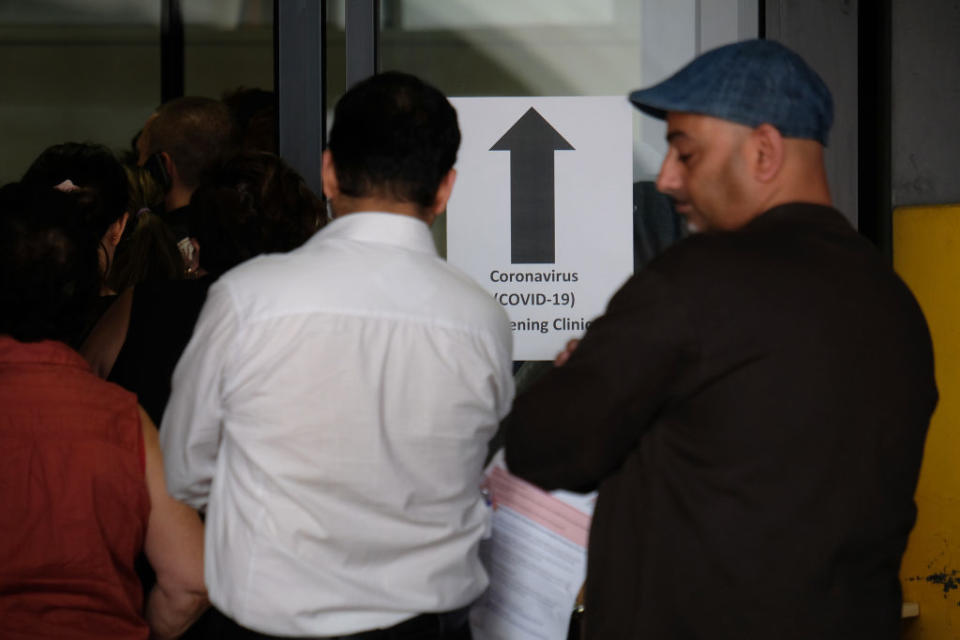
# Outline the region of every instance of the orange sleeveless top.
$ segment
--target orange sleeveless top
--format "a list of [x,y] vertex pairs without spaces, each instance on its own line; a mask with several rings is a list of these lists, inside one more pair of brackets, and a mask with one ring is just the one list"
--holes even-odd
[[79,354],[60,342],[21,343],[0,335],[0,568],[0,635],[5,638],[147,638],[150,632],[142,615],[143,595],[133,564],[143,547],[150,507],[144,472],[144,447],[136,396],[96,377]]

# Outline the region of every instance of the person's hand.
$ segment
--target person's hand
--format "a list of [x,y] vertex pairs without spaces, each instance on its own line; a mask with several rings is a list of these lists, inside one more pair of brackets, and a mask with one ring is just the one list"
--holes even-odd
[[554,361],[554,366],[559,367],[564,365],[578,346],[580,341],[579,339],[571,339],[566,344],[564,350],[558,353]]

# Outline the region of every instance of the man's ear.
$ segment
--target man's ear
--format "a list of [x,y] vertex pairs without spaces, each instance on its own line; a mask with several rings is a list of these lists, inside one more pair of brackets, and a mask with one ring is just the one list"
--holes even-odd
[[323,152],[321,173],[323,194],[329,202],[339,195],[339,187],[332,155],[329,149]]
[[179,181],[179,174],[176,166],[170,154],[165,151],[160,151],[158,154],[162,169],[166,176],[166,184],[163,186],[168,190]]
[[434,202],[428,213],[434,216],[443,213],[446,208],[447,203],[451,195],[456,178],[456,170],[451,168],[441,181],[436,194]]
[[767,183],[773,180],[778,174],[783,165],[785,157],[785,147],[783,137],[777,128],[769,124],[765,123],[756,127],[751,133],[753,145],[753,155],[752,159],[754,176],[761,182]]

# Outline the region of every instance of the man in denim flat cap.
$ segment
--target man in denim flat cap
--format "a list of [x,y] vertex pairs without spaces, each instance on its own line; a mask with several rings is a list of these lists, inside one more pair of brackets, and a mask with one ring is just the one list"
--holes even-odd
[[913,498],[928,422],[937,400],[929,332],[915,299],[885,261],[830,204],[822,157],[832,119],[831,95],[822,81],[797,54],[772,41],[747,41],[709,51],[655,87],[634,92],[629,99],[645,113],[666,120],[669,149],[656,183],[696,232],[667,250],[623,286],[580,341],[558,357],[558,366],[517,399],[505,425],[507,461],[511,471],[547,489],[599,490],[589,545],[584,632],[585,638],[897,639],[902,599],[897,571],[915,515]]

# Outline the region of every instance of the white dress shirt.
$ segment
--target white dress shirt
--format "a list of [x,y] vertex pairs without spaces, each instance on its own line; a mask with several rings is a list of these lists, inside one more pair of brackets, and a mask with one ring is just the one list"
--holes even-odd
[[490,515],[478,489],[487,444],[513,399],[511,330],[504,309],[473,281],[438,257],[426,223],[398,214],[364,212],[339,217],[295,252],[258,257],[228,272],[212,286],[192,338],[174,372],[172,393],[160,430],[169,490],[175,497],[206,511],[205,578],[212,603],[243,626],[275,635],[338,635],[391,625],[423,612],[446,611],[469,604],[486,588],[487,578],[476,551]]

